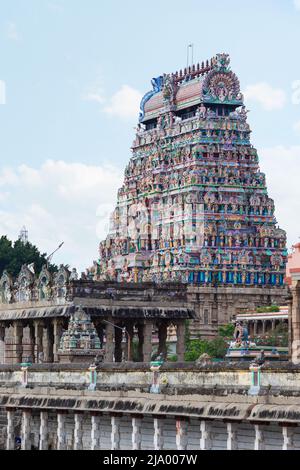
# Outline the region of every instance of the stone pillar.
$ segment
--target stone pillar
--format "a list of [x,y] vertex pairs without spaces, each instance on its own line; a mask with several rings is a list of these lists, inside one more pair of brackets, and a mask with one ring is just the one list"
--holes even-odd
[[54,319],[53,328],[54,341],[53,348],[53,359],[55,363],[59,362],[58,352],[60,345],[60,341],[62,336],[63,330],[63,320],[61,319]]
[[167,356],[167,341],[168,327],[167,323],[160,323],[162,324],[158,324],[158,336],[159,340],[158,351],[158,355],[163,354],[163,357],[166,358]]
[[154,450],[163,450],[164,445],[163,428],[163,419],[160,417],[154,417]]
[[274,318],[272,321],[272,331],[274,331],[276,326],[276,323]]
[[300,279],[298,280],[296,274],[294,278],[292,273],[292,285],[291,290],[293,299],[292,302],[292,315],[291,319],[292,325],[292,361],[295,365],[300,363]]
[[66,437],[66,413],[59,411],[57,414],[57,450],[66,450],[66,446],[67,442]]
[[288,333],[289,353],[289,357],[292,358],[292,353],[293,347],[292,349],[293,341],[293,337],[292,318],[292,313],[293,301],[293,297],[289,291],[289,294],[287,298],[288,310]]
[[0,323],[0,365],[3,364],[5,364],[5,325],[4,323]]
[[238,450],[237,435],[237,424],[235,423],[227,423],[227,435],[228,433],[227,440],[227,450]]
[[262,334],[265,335],[266,333],[266,320],[263,320],[262,323]]
[[23,337],[23,326],[21,321],[15,321],[13,324],[13,363],[18,364],[18,363],[22,363],[23,349],[22,343]]
[[211,425],[209,422],[205,421],[201,421],[200,428],[201,433],[200,444],[200,449],[203,450],[211,450],[212,448],[211,429]]
[[114,359],[114,326],[110,324],[106,324],[106,338],[105,357],[105,362],[112,363]]
[[[127,332],[126,336],[127,340],[127,347],[126,356],[125,356],[130,363],[133,359],[133,347],[134,331],[134,327],[132,323],[128,323],[126,327]],[[130,348],[128,347],[129,343],[130,340]],[[128,336],[129,334],[129,338]]]
[[48,444],[48,412],[41,411],[40,414],[40,435],[39,446],[39,450],[48,450],[49,445]]
[[176,444],[177,450],[187,450],[187,439],[188,421],[183,419],[184,418],[177,418],[176,421]]
[[83,448],[83,414],[81,413],[75,413],[74,418],[75,423],[74,430],[74,450],[82,450]]
[[144,335],[144,325],[140,324],[137,326],[138,332],[138,360],[139,362],[143,362],[143,353]]
[[39,321],[35,321],[34,325],[35,327],[35,362],[38,363],[39,363],[40,359],[39,358],[40,354],[43,353],[43,322]]
[[111,436],[111,450],[120,450],[120,416],[111,415],[111,429],[112,427]]
[[177,325],[177,339],[176,350],[178,361],[179,362],[184,362],[185,346],[185,325],[183,321],[178,324]]
[[132,417],[132,450],[140,450],[141,448],[141,442],[142,438],[141,431],[142,423],[142,419],[139,415],[139,417]]
[[6,450],[14,450],[15,448],[15,429],[14,424],[15,410],[13,409],[7,409],[7,433]]
[[29,330],[30,346],[30,350],[29,354],[32,359],[33,364],[35,360],[35,329],[33,324],[32,322],[29,326]]
[[51,323],[47,323],[46,327],[44,330],[44,342],[45,346],[44,357],[44,361],[47,363],[53,363],[53,354],[54,342],[53,327]]
[[255,431],[255,439],[254,450],[257,451],[261,450],[265,450],[265,446],[264,435],[261,425],[254,425]]
[[282,430],[283,434],[283,445],[282,450],[294,450],[294,429],[291,427],[283,426]]
[[91,450],[99,450],[101,449],[100,436],[100,421],[101,417],[97,414],[93,414],[91,417]]
[[121,363],[122,361],[122,341],[123,337],[122,330],[119,328],[115,328],[115,352],[114,356],[115,358],[115,362]]
[[25,451],[30,450],[31,450],[31,441],[30,437],[31,429],[31,410],[23,410],[22,415],[22,422],[21,443],[21,449]]
[[143,362],[146,363],[151,361],[152,351],[152,336],[153,326],[152,322],[146,322],[144,326],[143,333]]
[[258,322],[256,319],[254,322],[254,336],[257,336],[258,330]]

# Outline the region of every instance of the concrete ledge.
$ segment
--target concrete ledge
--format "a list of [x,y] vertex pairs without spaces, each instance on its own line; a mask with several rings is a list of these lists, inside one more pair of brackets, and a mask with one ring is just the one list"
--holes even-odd
[[[181,371],[196,372],[215,372],[238,371],[249,371],[250,362],[223,362],[209,363],[205,365],[198,365],[194,363],[172,363],[166,363],[161,367],[160,371],[177,372]],[[73,364],[34,364],[29,367],[30,371],[37,372],[61,372],[88,371],[90,364]],[[150,370],[150,363],[103,363],[98,366],[98,371],[113,372],[142,372]],[[290,362],[266,362],[263,368],[264,371],[289,372],[300,372],[300,364],[296,365]],[[13,372],[20,371],[21,364],[16,365],[0,365],[0,372]]]

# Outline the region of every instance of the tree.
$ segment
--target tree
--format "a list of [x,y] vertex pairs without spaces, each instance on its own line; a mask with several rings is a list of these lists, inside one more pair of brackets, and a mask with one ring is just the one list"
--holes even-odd
[[[46,254],[41,254],[37,247],[30,243],[31,242],[24,243],[20,240],[18,240],[13,243],[5,236],[0,237],[0,276],[2,276],[4,269],[15,278],[18,275],[21,269],[24,264],[29,265],[33,263],[37,274],[41,272],[43,265],[47,264]],[[57,267],[51,264],[48,268],[53,272],[57,271]]]
[[233,323],[226,325],[219,328],[219,336],[223,337],[224,338],[232,338],[234,334],[235,327]]

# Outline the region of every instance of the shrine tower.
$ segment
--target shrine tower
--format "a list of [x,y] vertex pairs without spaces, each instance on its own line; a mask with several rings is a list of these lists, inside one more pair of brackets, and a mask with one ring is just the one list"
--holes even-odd
[[156,283],[179,282],[189,285],[203,294],[203,288],[211,288],[214,296],[222,289],[246,289],[247,295],[253,289],[264,289],[265,300],[256,300],[262,304],[274,302],[274,296],[283,294],[287,254],[286,245],[286,233],[278,227],[274,212],[274,202],[268,195],[265,176],[260,170],[257,150],[251,145],[250,138],[251,132],[238,77],[231,71],[229,55],[220,53],[212,60],[173,74],[164,75],[152,80],[152,90],[143,97],[136,137],[132,149],[132,157],[125,171],[124,183],[118,194],[117,206],[111,219],[111,227],[106,241],[100,244],[100,259],[96,279],[123,282],[152,282]]

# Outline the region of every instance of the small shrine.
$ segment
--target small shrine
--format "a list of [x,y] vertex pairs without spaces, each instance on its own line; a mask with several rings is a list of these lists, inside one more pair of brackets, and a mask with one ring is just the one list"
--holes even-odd
[[226,359],[229,360],[238,361],[242,360],[249,361],[259,361],[259,357],[269,361],[279,361],[288,360],[288,354],[287,348],[271,346],[264,346],[260,345],[258,346],[255,342],[251,341],[247,325],[237,321],[234,333],[234,340],[230,342],[230,344],[226,355]]
[[62,336],[58,353],[60,362],[66,363],[70,362],[85,363],[99,355],[101,351],[101,345],[99,337],[90,316],[80,307],[77,307],[75,313],[71,315],[67,331],[64,332]]

